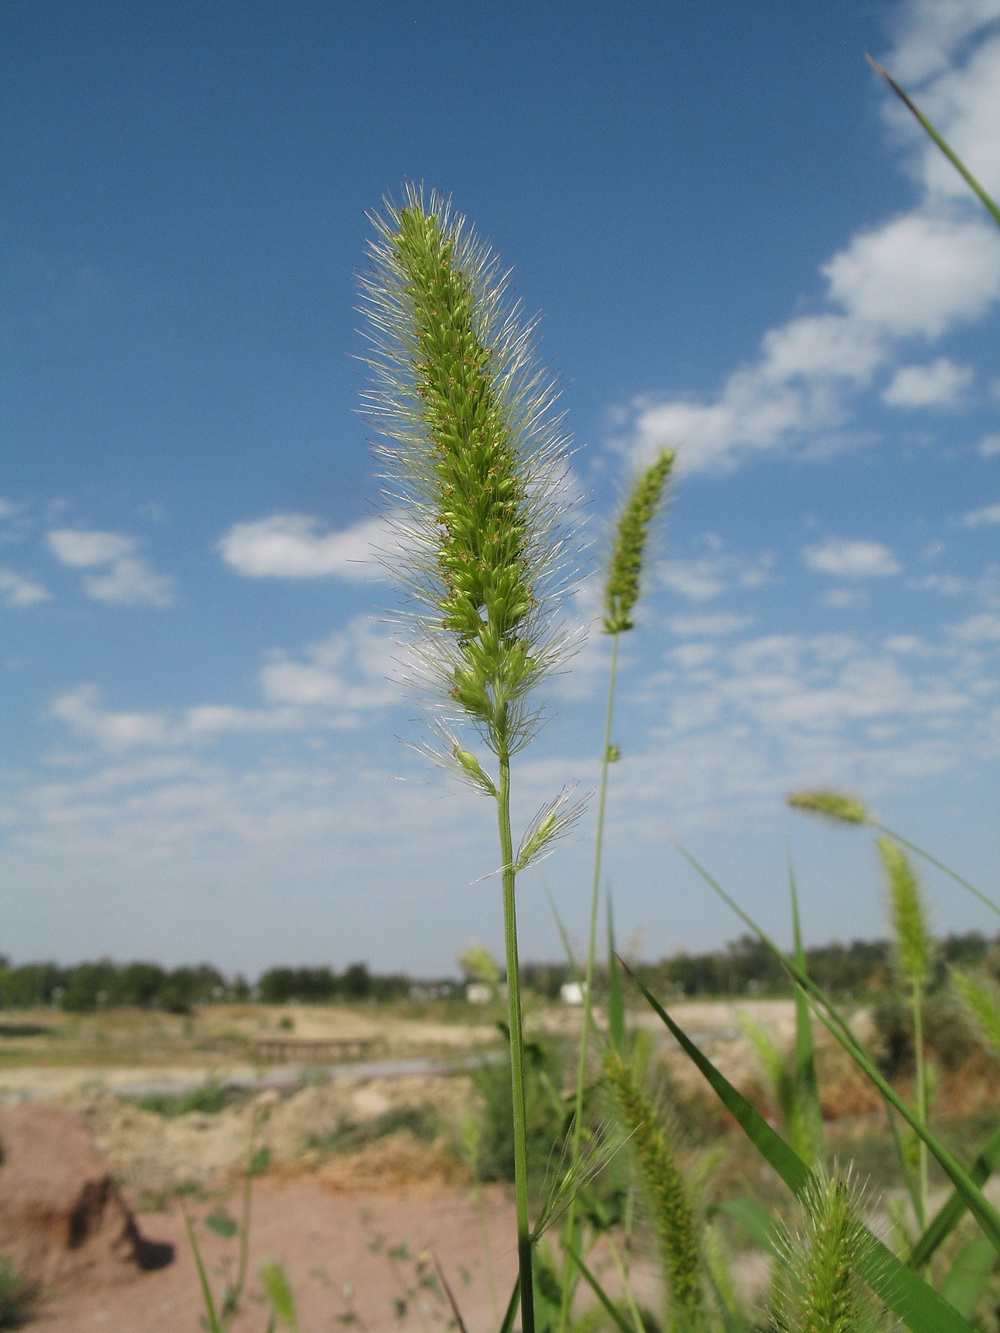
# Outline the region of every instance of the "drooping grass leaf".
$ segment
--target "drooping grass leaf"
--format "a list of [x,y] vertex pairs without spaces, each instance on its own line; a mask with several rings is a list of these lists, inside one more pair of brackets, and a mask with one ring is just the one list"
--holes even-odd
[[1000,1214],[972,1181],[963,1167],[896,1092],[882,1075],[871,1058],[859,1044],[846,1021],[822,990],[787,957],[761,928],[687,851],[675,842],[678,849],[709,885],[736,913],[782,964],[795,984],[803,989],[816,1015],[878,1090],[886,1103],[892,1106],[926,1145],[963,1197],[984,1233],[990,1236],[995,1247],[1000,1251]]
[[190,1216],[181,1199],[180,1206],[189,1242],[195,1262],[205,1307],[209,1333],[223,1333],[201,1252]]
[[[639,979],[623,964],[648,1002],[742,1128],[756,1149],[798,1198],[803,1195],[813,1177],[808,1167],[767,1122],[686,1035]],[[862,1257],[864,1278],[882,1300],[913,1333],[972,1333],[971,1324],[873,1235],[870,1253]]]

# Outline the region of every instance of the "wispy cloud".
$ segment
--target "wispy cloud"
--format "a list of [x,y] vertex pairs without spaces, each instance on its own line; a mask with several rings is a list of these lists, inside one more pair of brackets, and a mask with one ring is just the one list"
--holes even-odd
[[227,565],[246,577],[311,578],[334,576],[354,580],[369,580],[384,577],[371,549],[385,539],[384,522],[378,518],[365,519],[341,531],[323,532],[318,518],[302,514],[280,513],[263,519],[235,524],[221,539],[217,547]]
[[49,600],[52,595],[41,585],[29,580],[9,569],[0,568],[0,599],[7,607],[20,608],[27,607],[42,601]]
[[143,558],[135,554],[138,542],[125,535],[107,531],[72,529],[53,529],[47,533],[46,540],[50,551],[59,562],[71,568],[103,571],[84,575],[84,588],[87,595],[98,600],[126,604],[143,604],[161,607],[169,606],[174,601],[174,583],[170,578],[155,573]]
[[1000,503],[996,503],[968,512],[963,517],[963,522],[968,528],[1000,523]]
[[899,573],[902,567],[887,546],[875,541],[831,538],[820,544],[806,547],[802,552],[806,565],[814,571],[838,577],[851,579],[890,576]]
[[110,752],[139,748],[174,748],[200,744],[225,736],[334,729],[356,726],[362,715],[400,701],[400,687],[391,683],[393,644],[385,630],[358,616],[346,628],[307,648],[301,661],[281,651],[270,652],[259,673],[263,705],[250,708],[228,704],[204,703],[177,710],[121,711],[107,708],[97,684],[83,683],[53,699],[49,714],[67,724],[78,738],[89,740]]

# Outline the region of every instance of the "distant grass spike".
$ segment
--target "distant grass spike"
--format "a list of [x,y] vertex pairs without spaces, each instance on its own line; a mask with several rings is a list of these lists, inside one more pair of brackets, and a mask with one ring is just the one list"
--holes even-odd
[[650,527],[662,503],[664,490],[675,460],[675,452],[664,448],[647,469],[636,479],[620,516],[606,584],[603,626],[606,633],[615,635],[635,628],[631,614],[639,597],[643,558]]
[[883,837],[876,840],[886,877],[897,965],[904,978],[913,986],[923,990],[929,981],[933,963],[934,943],[926,922],[926,912],[916,877],[902,849],[890,839]]
[[854,824],[864,824],[868,822],[869,816],[865,806],[857,799],[832,790],[802,790],[788,795],[787,802],[789,806],[839,822]]
[[624,1125],[631,1137],[643,1182],[648,1195],[660,1244],[671,1300],[673,1319],[670,1325],[689,1333],[701,1333],[706,1327],[702,1296],[702,1260],[695,1210],[660,1121],[650,1100],[637,1084],[622,1057],[613,1051],[604,1058],[604,1071]]

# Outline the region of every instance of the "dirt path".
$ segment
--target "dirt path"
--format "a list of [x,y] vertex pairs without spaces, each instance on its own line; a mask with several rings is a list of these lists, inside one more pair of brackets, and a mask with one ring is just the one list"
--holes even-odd
[[[285,1182],[264,1179],[255,1190],[252,1215],[248,1293],[232,1333],[263,1333],[267,1322],[256,1274],[262,1260],[277,1259],[286,1267],[297,1299],[302,1333],[324,1333],[356,1326],[361,1333],[423,1333],[446,1326],[450,1311],[432,1286],[433,1252],[439,1257],[471,1333],[485,1333],[498,1327],[491,1296],[490,1263],[500,1304],[506,1303],[516,1271],[513,1207],[498,1186],[484,1190],[482,1220],[472,1191],[453,1187],[386,1193],[333,1191],[314,1178]],[[175,1242],[178,1256],[170,1267],[135,1277],[118,1285],[61,1294],[43,1305],[31,1327],[42,1333],[197,1333],[203,1310],[195,1267],[178,1207],[167,1213],[142,1215],[142,1229],[151,1239]],[[224,1282],[223,1268],[235,1271],[236,1243],[212,1235],[200,1221],[218,1202],[192,1205],[216,1291]],[[230,1211],[238,1210],[238,1197],[227,1200]]]

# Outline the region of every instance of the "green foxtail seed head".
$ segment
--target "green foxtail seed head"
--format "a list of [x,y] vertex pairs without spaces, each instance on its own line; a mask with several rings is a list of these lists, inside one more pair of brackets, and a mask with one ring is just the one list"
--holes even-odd
[[865,824],[868,819],[868,812],[862,803],[854,798],[835,791],[823,790],[805,790],[792,793],[786,798],[789,806],[839,822],[855,824]]
[[929,979],[933,962],[933,939],[926,922],[926,915],[918,882],[903,850],[888,838],[880,837],[876,844],[882,862],[887,884],[889,909],[893,932],[896,963],[903,976],[916,988],[923,988]]
[[852,1179],[836,1174],[829,1178],[817,1172],[801,1198],[805,1215],[802,1227],[797,1233],[786,1231],[780,1241],[783,1296],[770,1326],[787,1333],[875,1333],[878,1317],[861,1274],[870,1264],[874,1241],[858,1219]]
[[563,591],[568,547],[562,498],[567,465],[564,440],[552,408],[555,392],[533,360],[529,326],[520,324],[495,257],[442,198],[410,185],[401,206],[386,202],[382,215],[371,217],[377,235],[369,247],[371,267],[361,284],[371,350],[367,359],[374,381],[364,403],[383,440],[375,450],[384,467],[387,519],[397,547],[382,554],[406,592],[412,682],[433,694],[449,719],[471,718],[490,749],[512,753],[532,735],[539,715],[526,706],[526,696],[572,647],[553,617]]
[[698,1333],[706,1327],[702,1296],[702,1259],[695,1211],[661,1122],[651,1101],[638,1085],[625,1061],[616,1052],[610,1052],[604,1058],[604,1074],[626,1131],[630,1135],[639,1169],[649,1200],[660,1243],[673,1317],[671,1325],[690,1333]]
[[619,518],[605,592],[605,611],[603,626],[606,633],[617,634],[635,628],[631,613],[639,597],[644,552],[650,527],[662,503],[665,487],[675,459],[674,451],[663,449],[649,467],[638,476],[628,496]]

